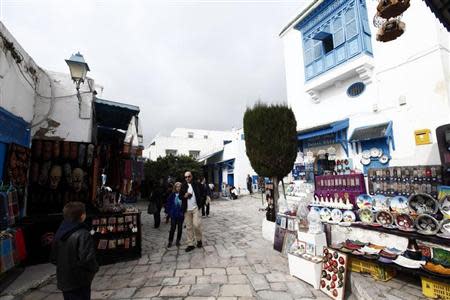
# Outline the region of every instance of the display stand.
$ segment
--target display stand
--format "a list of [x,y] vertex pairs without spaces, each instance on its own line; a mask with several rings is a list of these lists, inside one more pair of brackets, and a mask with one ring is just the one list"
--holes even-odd
[[[290,274],[312,285],[315,289],[319,289],[320,280],[321,272],[321,262],[314,262],[305,258],[289,253],[288,256]],[[297,235],[299,243],[303,242],[307,245],[312,245],[307,247],[307,254],[310,254],[312,256],[321,256],[323,248],[327,246],[325,233],[315,234],[311,234],[306,232],[298,231]]]
[[264,239],[268,241],[272,244],[274,243],[274,238],[276,223],[274,222],[268,221],[265,217],[262,222],[262,235]]

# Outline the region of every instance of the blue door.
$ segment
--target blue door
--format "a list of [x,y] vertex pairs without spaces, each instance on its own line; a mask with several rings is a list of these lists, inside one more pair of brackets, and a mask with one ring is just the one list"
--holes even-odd
[[227,178],[227,182],[229,186],[230,185],[234,186],[234,174],[228,174]]

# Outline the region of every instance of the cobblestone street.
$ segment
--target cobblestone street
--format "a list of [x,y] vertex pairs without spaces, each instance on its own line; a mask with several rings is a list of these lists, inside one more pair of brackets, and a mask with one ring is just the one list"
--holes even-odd
[[[273,245],[262,238],[261,225],[265,212],[257,210],[261,207],[261,198],[247,197],[231,201],[222,200],[213,202],[211,206],[211,217],[202,219],[204,238],[204,247],[188,253],[184,251],[186,246],[166,248],[169,230],[169,225],[163,223],[159,229],[153,229],[153,216],[147,215],[145,204],[138,204],[142,211],[143,250],[141,259],[101,267],[94,280],[92,288],[92,299],[273,299],[279,300],[288,299],[330,299],[321,292],[309,285],[289,275],[288,260],[279,253],[273,250]],[[386,283],[378,283],[369,277],[352,272],[351,277],[355,294],[351,296],[348,288],[346,299],[407,300],[424,299],[420,287],[396,278]],[[55,278],[25,295],[22,300],[55,300],[62,299],[62,295],[56,288]],[[185,237],[183,230],[183,242]]]
[[[261,221],[265,212],[258,212],[261,202],[260,198],[245,197],[235,201],[213,201],[211,208],[211,216],[203,219],[204,247],[188,253],[184,251],[185,247],[166,249],[169,229],[169,225],[163,223],[159,229],[153,229],[153,217],[146,214],[144,206],[140,206],[143,211],[143,254],[141,259],[102,267],[94,280],[92,288],[92,299],[156,299],[160,298],[181,299],[293,299],[327,299],[322,293],[289,275],[287,259],[272,249],[272,245],[261,238]],[[26,300],[63,299],[56,289],[55,280],[24,296]]]

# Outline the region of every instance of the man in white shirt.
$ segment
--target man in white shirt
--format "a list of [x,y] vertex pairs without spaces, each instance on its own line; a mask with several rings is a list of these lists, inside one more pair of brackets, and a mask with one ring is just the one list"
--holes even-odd
[[201,221],[199,213],[205,203],[205,196],[201,187],[200,184],[196,183],[193,179],[192,173],[188,171],[185,174],[185,181],[182,185],[180,192],[182,203],[182,207],[185,214],[185,220],[187,236],[187,241],[188,247],[186,248],[186,252],[189,252],[195,249],[194,242],[194,235],[197,242],[197,247],[200,248],[202,247],[202,236]]

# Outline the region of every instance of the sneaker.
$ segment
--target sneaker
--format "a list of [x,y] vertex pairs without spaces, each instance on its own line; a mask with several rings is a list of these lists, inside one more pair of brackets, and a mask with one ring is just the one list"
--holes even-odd
[[172,242],[169,242],[167,246],[167,248],[171,248],[172,246]]
[[184,250],[187,252],[189,252],[195,249],[195,247],[193,246],[189,246]]
[[197,248],[202,248],[202,241],[198,241],[197,244]]

